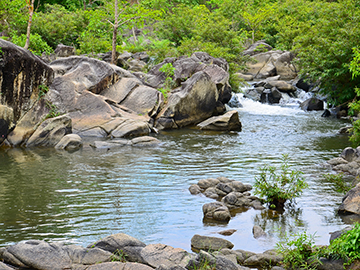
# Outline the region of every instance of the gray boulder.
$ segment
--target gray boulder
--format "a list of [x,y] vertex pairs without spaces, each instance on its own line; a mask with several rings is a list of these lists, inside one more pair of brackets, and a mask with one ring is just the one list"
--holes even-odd
[[15,269],[11,267],[0,261],[0,270],[12,270]]
[[221,238],[215,237],[202,236],[198,235],[194,235],[191,240],[191,247],[194,251],[198,251],[202,250],[207,251],[218,251],[225,248],[230,249],[231,249],[235,246],[229,241]]
[[249,46],[243,53],[244,55],[248,55],[250,56],[263,52],[271,51],[273,48],[263,40],[259,40]]
[[234,108],[241,108],[243,107],[239,100],[238,96],[235,94],[233,94],[229,102],[228,103],[229,107]]
[[351,147],[348,147],[344,149],[341,154],[340,157],[346,160],[346,161],[351,162],[355,160],[359,157],[359,152],[355,149]]
[[63,150],[70,151],[70,152],[75,151],[79,149],[84,145],[80,136],[76,134],[67,134],[55,145],[55,149],[59,150]]
[[264,266],[271,266],[269,265],[275,266],[280,264],[283,259],[283,256],[277,254],[277,252],[273,250],[269,250],[262,253],[256,254],[246,259],[243,264],[246,266],[251,267],[255,267],[260,268]]
[[44,241],[32,240],[7,247],[3,255],[3,259],[5,262],[18,267],[32,268],[42,270],[54,270],[71,269],[71,267],[79,265],[90,265],[99,262],[103,262],[110,261],[113,255],[112,253],[97,248],[89,249],[83,248],[78,246],[53,243],[48,243]]
[[54,118],[50,118],[41,123],[41,124],[27,141],[26,146],[27,147],[41,146],[44,147],[53,147],[59,143],[62,138],[66,135],[71,133],[72,127],[72,122],[70,117],[66,115],[62,115]]
[[360,213],[360,184],[357,184],[356,186],[349,191],[347,193],[343,199],[341,204],[339,208],[339,213],[351,213],[359,215]]
[[141,136],[139,137],[133,138],[130,142],[132,146],[142,147],[155,146],[159,145],[161,142],[157,139],[153,137],[149,136]]
[[200,71],[193,75],[192,77],[182,84],[181,88],[174,90],[170,95],[164,109],[162,111],[156,120],[155,127],[159,129],[168,128],[173,128],[182,127],[198,123],[212,116],[214,110],[217,104],[219,94],[215,84],[207,73]]
[[306,100],[300,104],[301,109],[305,111],[312,111],[323,110],[324,108],[324,102],[322,100],[315,98],[311,98]]
[[[130,99],[132,92],[126,92],[123,96],[115,91],[120,90],[130,83],[128,79],[136,79],[130,72],[102,61],[85,57],[74,56],[71,57],[59,59],[51,63],[51,67],[55,70],[56,76],[50,88],[49,97],[50,99],[60,112],[68,113],[72,120],[73,126],[73,132],[82,136],[91,136],[104,137],[110,135],[111,131],[115,129],[122,124],[124,125],[125,119],[130,119],[136,123],[140,121],[147,123],[148,117],[138,115],[140,114],[119,104],[121,97],[126,97]],[[139,133],[138,127],[134,127],[134,134],[121,130],[119,134],[124,134],[124,136],[135,136]],[[113,86],[119,81],[125,79],[124,85],[117,87]],[[101,95],[103,91],[109,94],[109,98]],[[129,130],[128,126],[129,122],[125,124],[126,130]],[[138,111],[146,110],[144,106]],[[157,96],[156,89],[153,94]],[[148,133],[139,132],[144,135]],[[154,108],[147,108],[151,110]]]
[[239,118],[238,112],[235,110],[227,112],[223,115],[218,116],[214,116],[202,122],[197,125],[200,129],[205,130],[229,131],[241,131],[242,126],[240,121]]
[[282,95],[280,91],[275,87],[271,88],[273,89],[264,89],[260,96],[260,101],[261,103],[274,104],[278,104],[280,101],[282,97]]
[[227,222],[229,221],[231,217],[229,209],[226,206],[226,205],[220,202],[211,202],[213,203],[208,203],[204,204],[202,208],[204,216],[204,219],[210,219],[223,222]]
[[170,246],[162,244],[150,244],[141,250],[140,255],[143,259],[144,262],[154,268],[158,267],[161,265],[168,267],[173,267],[178,266],[185,267],[190,259],[195,255],[191,254],[184,250],[179,248],[174,248]]
[[296,88],[290,84],[284,81],[280,80],[268,80],[264,87],[270,89],[271,89],[274,87],[276,87],[279,91],[287,93],[291,93],[296,91]]

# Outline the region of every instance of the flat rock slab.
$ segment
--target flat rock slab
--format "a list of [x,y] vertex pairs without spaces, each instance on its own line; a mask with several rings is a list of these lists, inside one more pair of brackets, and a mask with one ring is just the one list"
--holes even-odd
[[184,250],[179,248],[174,248],[170,246],[162,244],[151,244],[144,248],[141,252],[141,256],[145,263],[155,268],[161,265],[168,267],[172,267],[179,266],[185,267],[190,259],[195,255],[191,254]]
[[223,115],[219,116],[214,116],[202,122],[197,125],[200,129],[204,130],[208,130],[229,131],[241,131],[242,125],[239,119],[238,111],[234,110],[228,112]]
[[42,270],[58,270],[69,269],[74,265],[90,265],[101,261],[105,262],[110,260],[113,254],[98,248],[88,249],[79,246],[58,244],[59,243],[48,243],[44,241],[31,240],[29,241],[23,242],[7,247],[3,255],[3,259],[5,262],[18,267],[24,267]]

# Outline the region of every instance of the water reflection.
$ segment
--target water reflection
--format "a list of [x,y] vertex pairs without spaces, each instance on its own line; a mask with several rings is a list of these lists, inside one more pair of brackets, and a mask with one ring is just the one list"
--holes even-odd
[[[190,250],[190,239],[194,234],[211,235],[225,229],[237,229],[234,234],[225,238],[235,244],[235,249],[261,251],[271,248],[281,235],[276,231],[278,227],[288,232],[295,232],[300,229],[320,232],[319,243],[328,243],[328,232],[342,228],[347,222],[339,217],[335,210],[341,201],[342,195],[334,192],[329,183],[325,182],[322,174],[330,172],[328,168],[320,166],[324,161],[338,155],[348,142],[335,132],[346,123],[336,119],[322,119],[318,113],[305,113],[297,109],[276,107],[256,108],[260,113],[245,107],[239,111],[244,130],[238,133],[206,132],[189,129],[166,131],[155,136],[164,143],[158,148],[139,148],[125,147],[109,150],[93,150],[86,141],[83,150],[72,153],[42,149],[14,149],[0,150],[0,246],[26,239],[43,239],[55,241],[65,241],[86,245],[113,233],[126,233],[148,243],[162,243]],[[204,178],[224,176],[253,185],[258,168],[266,164],[277,165],[281,164],[281,156],[287,152],[290,158],[290,164],[296,169],[302,170],[310,187],[297,201],[296,207],[277,215],[269,210],[260,211],[255,209],[231,211],[232,219],[226,224],[203,222],[202,205],[212,201],[206,197],[189,195],[188,187]],[[273,236],[274,240],[260,241],[253,239],[251,232],[255,223]]]

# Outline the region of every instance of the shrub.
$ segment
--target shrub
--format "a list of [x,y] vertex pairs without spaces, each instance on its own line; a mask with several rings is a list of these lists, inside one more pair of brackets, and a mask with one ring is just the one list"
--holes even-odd
[[352,187],[353,186],[349,185],[345,182],[344,181],[344,173],[339,173],[337,174],[324,174],[325,179],[330,182],[334,184],[334,188],[337,192],[344,193],[348,192]]
[[266,202],[270,202],[270,207],[283,207],[286,200],[292,199],[301,195],[302,191],[308,186],[303,177],[301,171],[295,170],[289,171],[288,155],[282,155],[282,164],[280,167],[280,174],[276,174],[276,167],[270,166],[265,166],[259,170],[261,171],[259,176],[255,177],[255,182],[254,186],[255,190],[255,194],[257,194],[262,197],[266,197]]
[[315,235],[309,235],[305,232],[302,232],[290,237],[285,237],[285,239],[276,244],[277,252],[284,256],[283,263],[286,269],[316,269],[316,265],[320,264],[319,263],[318,256],[318,249],[315,245]]
[[[37,55],[41,56],[44,51],[46,54],[50,54],[53,50],[42,38],[41,36],[35,33],[34,34],[30,34],[30,41],[29,50],[33,53]],[[21,47],[24,47],[26,40],[26,36],[27,35],[23,34],[19,36],[13,34],[11,41],[15,44]]]
[[343,234],[338,238],[332,241],[326,251],[328,257],[332,257],[339,258],[339,257],[345,260],[347,265],[349,265],[356,260],[360,260],[360,224],[355,222],[353,229]]

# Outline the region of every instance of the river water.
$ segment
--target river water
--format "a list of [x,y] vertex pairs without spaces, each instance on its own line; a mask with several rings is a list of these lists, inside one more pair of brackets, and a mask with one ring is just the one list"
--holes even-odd
[[[331,184],[322,175],[332,171],[322,164],[327,160],[337,156],[349,143],[346,136],[338,135],[337,131],[348,123],[343,120],[321,117],[321,112],[303,112],[296,106],[276,106],[266,105],[247,100],[242,100],[244,107],[238,109],[243,128],[242,132],[232,133],[201,131],[190,129],[168,131],[155,135],[163,144],[154,148],[125,147],[108,150],[94,150],[86,144],[82,150],[70,153],[48,149],[14,149],[0,150],[0,247],[29,239],[40,239],[79,244],[85,246],[103,237],[122,231],[147,243],[161,243],[190,250],[190,239],[195,234],[223,237],[235,244],[234,249],[243,249],[258,252],[273,248],[276,242],[283,237],[283,232],[290,233],[306,231],[317,235],[316,244],[328,244],[329,232],[343,228],[347,224],[336,214],[343,195],[336,192]],[[213,200],[199,195],[191,195],[188,191],[189,186],[201,179],[222,176],[252,184],[261,166],[266,164],[279,165],[282,154],[288,154],[292,168],[302,170],[309,187],[300,198],[296,199],[296,204],[280,215],[268,210],[261,211],[252,209],[234,212],[229,224],[203,223],[202,205]],[[252,236],[252,228],[255,224],[261,226],[269,235],[267,239],[255,240]],[[227,229],[237,229],[233,236],[221,236],[215,233]]]

